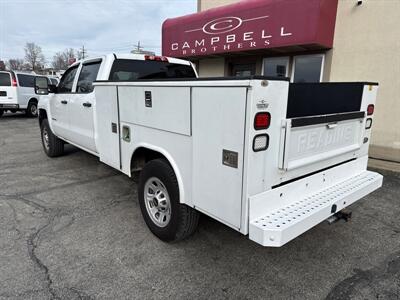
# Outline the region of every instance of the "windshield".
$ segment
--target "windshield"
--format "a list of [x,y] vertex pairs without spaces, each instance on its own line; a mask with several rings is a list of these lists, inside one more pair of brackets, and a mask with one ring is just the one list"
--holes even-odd
[[113,64],[110,75],[109,80],[116,81],[130,81],[144,79],[164,79],[187,78],[197,78],[193,69],[190,65],[175,64],[161,61],[138,60],[120,59],[116,59]]

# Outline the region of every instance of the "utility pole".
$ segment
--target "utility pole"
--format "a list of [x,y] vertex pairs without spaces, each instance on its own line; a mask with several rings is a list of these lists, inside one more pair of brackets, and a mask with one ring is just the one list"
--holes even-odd
[[139,40],[136,46],[135,45],[136,50],[134,50],[138,53],[140,53],[142,49],[141,45],[140,47],[140,42]]
[[85,58],[85,54],[86,52],[84,46],[84,44],[81,49],[82,57],[83,60]]

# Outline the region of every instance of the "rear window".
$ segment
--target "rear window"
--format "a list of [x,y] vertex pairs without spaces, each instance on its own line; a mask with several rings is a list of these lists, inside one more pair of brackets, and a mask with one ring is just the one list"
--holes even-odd
[[11,86],[11,77],[9,73],[0,73],[0,86]]
[[17,74],[19,85],[19,86],[24,87],[29,87],[33,88],[34,86],[34,82],[35,76],[22,74]]
[[116,81],[128,81],[146,79],[163,79],[186,78],[195,78],[196,76],[191,66],[159,61],[139,60],[116,59],[113,64],[110,75],[109,80]]

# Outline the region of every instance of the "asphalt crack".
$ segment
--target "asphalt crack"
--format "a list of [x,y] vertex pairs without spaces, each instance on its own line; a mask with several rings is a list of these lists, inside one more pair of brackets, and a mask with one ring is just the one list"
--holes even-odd
[[49,269],[36,254],[35,251],[37,247],[41,232],[51,225],[50,224],[55,217],[49,218],[47,223],[41,227],[39,229],[29,236],[27,240],[28,254],[30,258],[34,263],[43,273],[44,279],[46,283],[46,288],[49,293],[50,293],[51,297],[51,299],[61,299],[57,294],[55,290],[52,287],[53,282],[50,275],[49,270]]

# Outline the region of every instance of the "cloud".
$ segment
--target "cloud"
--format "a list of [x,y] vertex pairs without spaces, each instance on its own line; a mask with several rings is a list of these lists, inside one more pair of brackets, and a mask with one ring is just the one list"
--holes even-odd
[[24,58],[24,46],[26,42],[34,42],[41,46],[46,59],[50,62],[54,54],[67,48],[81,48],[83,44],[91,56],[114,52],[129,52],[139,40],[146,49],[160,53],[161,48],[161,24],[165,19],[196,12],[196,0],[65,0],[0,0],[0,59],[6,60],[10,58]]

